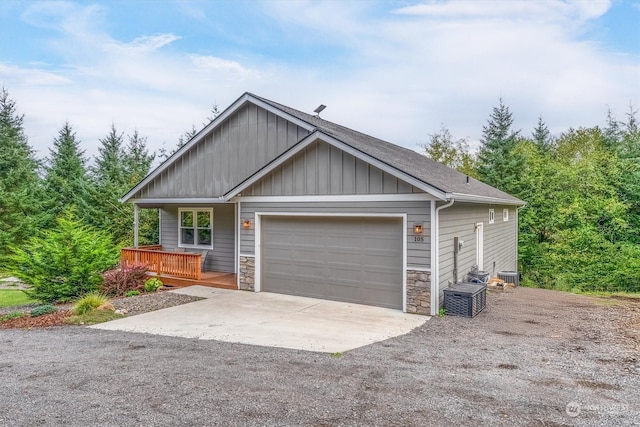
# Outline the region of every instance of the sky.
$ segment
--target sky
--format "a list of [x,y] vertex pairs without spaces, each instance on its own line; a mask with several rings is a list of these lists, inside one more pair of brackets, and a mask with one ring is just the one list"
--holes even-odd
[[37,157],[45,157],[66,120],[71,124],[88,158],[97,155],[100,138],[106,137],[112,124],[127,136],[137,130],[153,152],[164,146],[169,152],[187,129],[204,127],[214,104],[223,111],[246,91],[309,113],[324,103],[323,118],[417,151],[444,125],[455,138],[466,138],[476,147],[493,108],[501,97],[513,113],[514,127],[527,137],[541,116],[554,136],[573,127],[605,126],[608,109],[621,121],[631,106],[640,109],[640,1],[558,0],[295,1],[119,0],[70,1],[0,0],[0,81],[25,117],[24,128]]

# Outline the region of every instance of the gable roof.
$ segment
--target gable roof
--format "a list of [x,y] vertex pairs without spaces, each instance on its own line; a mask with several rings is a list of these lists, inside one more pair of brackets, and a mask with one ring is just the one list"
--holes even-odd
[[192,147],[207,136],[213,129],[249,101],[308,130],[310,134],[268,164],[246,178],[243,182],[219,197],[222,200],[227,200],[236,195],[294,154],[313,139],[320,138],[343,149],[347,149],[360,158],[386,170],[399,178],[418,186],[440,199],[447,200],[452,198],[461,201],[524,205],[524,202],[508,194],[428,158],[416,152],[365,134],[247,92],[238,99],[214,120],[122,197],[121,201],[132,199],[141,189]]
[[477,201],[495,199],[510,204],[524,204],[524,202],[502,191],[444,165],[414,151],[368,135],[340,125],[258,96],[251,94],[250,95],[296,118],[312,125],[315,129],[340,141],[345,144],[406,174],[448,195],[448,198],[455,198],[460,200]]

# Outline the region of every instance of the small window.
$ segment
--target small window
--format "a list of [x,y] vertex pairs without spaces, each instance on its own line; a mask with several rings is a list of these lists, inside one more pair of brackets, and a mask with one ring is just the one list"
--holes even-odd
[[489,209],[489,224],[493,224],[495,220],[495,216],[494,209]]
[[178,247],[187,247],[213,249],[213,209],[209,208],[190,209],[184,208],[179,208],[179,228],[178,232],[179,242]]
[[504,210],[503,208],[503,221],[505,222],[509,220],[509,209],[505,208]]

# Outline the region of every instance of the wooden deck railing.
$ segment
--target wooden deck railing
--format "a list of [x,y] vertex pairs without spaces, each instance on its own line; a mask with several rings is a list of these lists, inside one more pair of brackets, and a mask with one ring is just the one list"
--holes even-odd
[[162,245],[154,245],[150,246],[141,246],[138,248],[121,248],[121,265],[126,266],[135,263],[143,263],[147,265],[150,271],[154,272],[159,276],[164,274],[174,276],[198,280],[201,278],[201,254],[185,252],[170,252],[162,251]]

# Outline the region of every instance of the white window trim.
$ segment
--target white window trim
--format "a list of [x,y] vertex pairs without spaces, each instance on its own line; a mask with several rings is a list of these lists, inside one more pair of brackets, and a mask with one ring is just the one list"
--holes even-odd
[[[178,234],[178,247],[183,248],[206,249],[211,250],[213,249],[214,233],[214,215],[213,208],[196,207],[186,208],[178,208],[177,230]],[[211,245],[201,245],[183,244],[181,240],[182,236],[181,229],[181,216],[182,212],[190,212],[194,213],[194,228],[195,230],[194,239],[197,239],[197,212],[201,211],[200,212],[204,211],[209,212],[210,216],[211,230]]]
[[495,220],[495,213],[494,209],[489,209],[489,224],[494,224]]
[[503,222],[507,222],[509,219],[509,209],[507,208],[503,208]]

